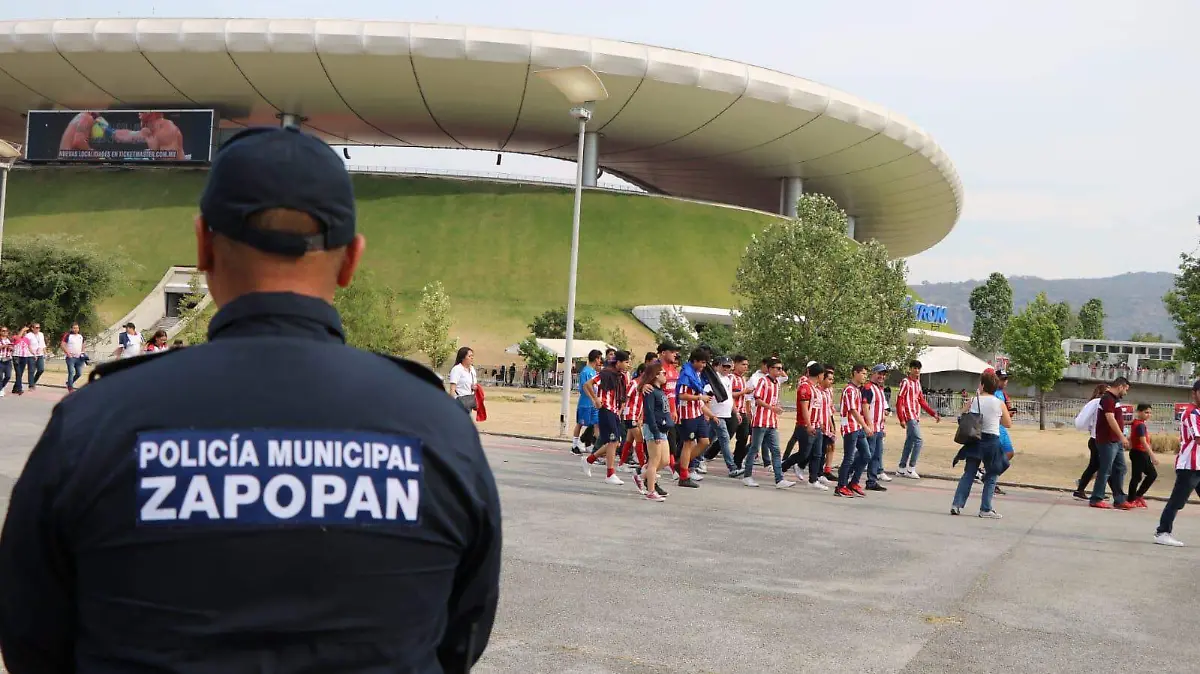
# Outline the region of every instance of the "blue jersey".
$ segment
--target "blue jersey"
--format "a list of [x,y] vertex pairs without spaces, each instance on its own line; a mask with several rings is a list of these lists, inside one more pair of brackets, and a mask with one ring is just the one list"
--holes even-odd
[[579,382],[578,391],[580,395],[578,406],[581,408],[594,408],[591,398],[584,392],[584,386],[597,375],[597,371],[588,364],[581,369],[579,376]]
[[[1000,426],[999,440],[1003,451],[1007,453],[1010,453],[1014,451],[1010,435],[1008,430],[1005,426]],[[995,392],[995,396],[997,397],[1007,405],[1007,397],[1004,391],[999,389]]]

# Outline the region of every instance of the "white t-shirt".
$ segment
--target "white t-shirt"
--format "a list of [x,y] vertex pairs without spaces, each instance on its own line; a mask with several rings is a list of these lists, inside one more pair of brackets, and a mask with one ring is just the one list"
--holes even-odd
[[721,419],[725,419],[733,416],[732,380],[732,376],[718,375],[718,378],[729,395],[724,402],[718,402],[714,399],[709,404],[710,411],[716,416]]
[[1000,431],[1000,422],[1005,404],[993,395],[989,394],[982,394],[977,396],[968,409],[968,411],[981,413],[981,432],[986,434],[999,435]]
[[126,333],[126,343],[120,357],[125,358],[133,357],[138,355],[142,352],[143,340],[141,334],[136,332],[133,334]]
[[65,352],[67,356],[73,357],[77,357],[81,355],[83,351],[84,340],[82,334],[72,334],[68,333],[66,337],[65,342]]
[[27,335],[32,356],[44,356],[46,352],[46,343],[44,333],[40,332],[35,333],[30,331]]
[[758,383],[762,378],[768,376],[760,370],[758,370],[750,377],[746,385],[747,389],[750,393],[744,397],[747,402],[747,409],[752,415],[755,407],[755,401],[753,392],[756,388]]
[[473,367],[468,369],[461,364],[454,365],[448,376],[449,382],[453,385],[455,397],[469,396],[473,394],[472,386],[476,383],[476,375]]

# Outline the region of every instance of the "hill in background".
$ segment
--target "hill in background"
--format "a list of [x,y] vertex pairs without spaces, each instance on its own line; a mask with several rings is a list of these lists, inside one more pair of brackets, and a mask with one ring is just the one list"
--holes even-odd
[[[1041,291],[1045,291],[1051,302],[1068,301],[1076,313],[1082,304],[1093,297],[1103,301],[1107,316],[1104,323],[1105,334],[1108,339],[1127,339],[1135,332],[1161,333],[1168,340],[1176,340],[1176,332],[1161,298],[1173,287],[1175,274],[1163,272],[1135,272],[1106,278],[1049,280],[1028,276],[1009,277],[1014,297],[1014,310],[1019,311]],[[960,282],[919,284],[912,286],[927,302],[948,307],[949,322],[954,331],[963,334],[970,334],[975,314],[969,309],[969,294],[983,279]]]

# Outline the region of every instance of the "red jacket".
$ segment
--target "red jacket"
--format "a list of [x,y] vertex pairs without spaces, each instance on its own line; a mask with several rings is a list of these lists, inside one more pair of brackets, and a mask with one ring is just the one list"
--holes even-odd
[[475,390],[476,412],[476,421],[486,421],[487,417],[484,401],[485,396],[483,386],[477,386]]

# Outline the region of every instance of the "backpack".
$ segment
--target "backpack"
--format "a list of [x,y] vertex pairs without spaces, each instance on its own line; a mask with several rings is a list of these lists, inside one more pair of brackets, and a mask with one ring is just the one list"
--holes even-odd
[[1090,432],[1094,426],[1097,416],[1100,398],[1089,400],[1075,418],[1074,422],[1076,429],[1081,431]]

